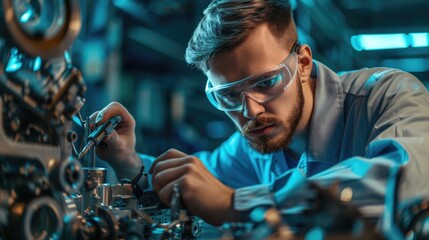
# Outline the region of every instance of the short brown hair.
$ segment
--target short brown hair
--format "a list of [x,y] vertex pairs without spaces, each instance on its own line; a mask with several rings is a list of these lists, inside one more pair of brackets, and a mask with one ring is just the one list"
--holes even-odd
[[252,29],[261,24],[267,22],[272,33],[279,38],[284,37],[286,33],[290,34],[285,39],[288,46],[292,46],[297,39],[296,27],[292,19],[292,12],[289,0],[213,0],[204,12],[204,15],[196,28],[192,37],[189,41],[186,51],[186,60],[188,64],[194,65],[204,72],[208,70],[210,64],[216,54],[234,49],[236,47],[246,39]]

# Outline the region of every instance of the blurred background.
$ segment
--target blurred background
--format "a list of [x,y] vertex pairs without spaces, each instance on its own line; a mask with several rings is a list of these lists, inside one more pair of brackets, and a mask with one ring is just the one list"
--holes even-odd
[[[74,44],[72,50],[73,62],[82,71],[88,89],[85,95],[86,103],[81,113],[85,116],[102,108],[112,101],[117,101],[123,104],[136,119],[137,150],[146,154],[157,155],[172,147],[177,148],[188,153],[200,150],[211,150],[236,130],[224,113],[213,108],[205,97],[204,90],[206,80],[203,74],[185,64],[184,54],[187,43],[205,8],[209,4],[210,0],[81,0],[83,15],[83,25],[79,38]],[[381,66],[393,67],[408,71],[417,76],[429,88],[429,0],[292,0],[294,16],[299,32],[300,42],[309,44],[313,51],[314,58],[324,63],[336,71],[343,71],[366,67]]]

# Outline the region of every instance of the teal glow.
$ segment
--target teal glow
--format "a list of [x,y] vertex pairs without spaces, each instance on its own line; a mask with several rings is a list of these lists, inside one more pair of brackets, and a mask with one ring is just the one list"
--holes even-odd
[[428,47],[429,45],[429,33],[410,33],[409,35],[410,41],[410,45],[413,47]]
[[36,57],[34,60],[33,69],[33,71],[39,71],[41,67],[42,63],[42,59],[40,57]]
[[314,7],[315,3],[314,4],[314,0],[302,0],[301,2],[308,6],[309,7]]
[[30,21],[30,20],[33,16],[33,15],[32,11],[27,11],[21,16],[20,20],[22,23],[26,23]]
[[365,34],[355,35],[350,38],[351,45],[356,51],[369,50],[395,49],[411,47],[429,47],[429,33],[425,32],[421,32],[419,33],[411,33],[407,34],[403,33],[381,34]]
[[308,45],[312,48],[315,48],[316,45],[314,39],[301,28],[298,25],[297,27],[298,38],[302,44],[303,43],[304,43]]
[[8,64],[6,68],[6,72],[14,72],[18,70],[22,67],[22,62],[18,61],[16,61],[13,59],[12,61],[8,62]]
[[356,35],[352,36],[350,40],[353,48],[358,51],[367,50],[395,49],[400,48],[407,48],[409,45],[408,36],[403,33],[399,33],[395,34],[366,34]]
[[297,0],[292,0],[290,1],[292,9],[293,10],[295,10],[297,6]]
[[266,209],[262,207],[257,207],[259,208],[256,208],[251,212],[249,216],[252,221],[257,223],[262,222],[265,218]]
[[20,69],[21,69],[22,65],[21,57],[22,59],[22,57],[18,50],[16,48],[12,48],[11,51],[11,55],[6,67],[6,72],[14,72]]
[[309,230],[305,236],[304,240],[313,240],[318,239],[316,240],[321,240],[325,239],[325,230],[323,228],[316,226]]

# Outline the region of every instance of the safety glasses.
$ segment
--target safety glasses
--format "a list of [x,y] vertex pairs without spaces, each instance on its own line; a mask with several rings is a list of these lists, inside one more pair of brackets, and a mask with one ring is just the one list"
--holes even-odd
[[264,73],[250,76],[234,82],[213,86],[209,79],[207,82],[205,91],[209,100],[213,106],[222,111],[240,111],[243,109],[244,95],[259,103],[264,103],[273,99],[281,95],[288,87],[295,77],[298,65],[297,60],[297,52],[300,46],[299,42],[296,42],[293,47],[289,55],[277,66],[270,70],[264,71]]

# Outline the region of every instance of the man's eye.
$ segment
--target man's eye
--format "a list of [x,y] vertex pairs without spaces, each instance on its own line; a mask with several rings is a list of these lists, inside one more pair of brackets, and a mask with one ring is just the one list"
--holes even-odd
[[265,88],[274,86],[277,82],[281,80],[282,79],[278,76],[275,77],[261,81],[262,82],[257,83],[256,87],[259,88]]
[[223,92],[222,97],[228,99],[232,99],[236,98],[240,96],[240,92],[226,92],[228,93],[224,93]]

